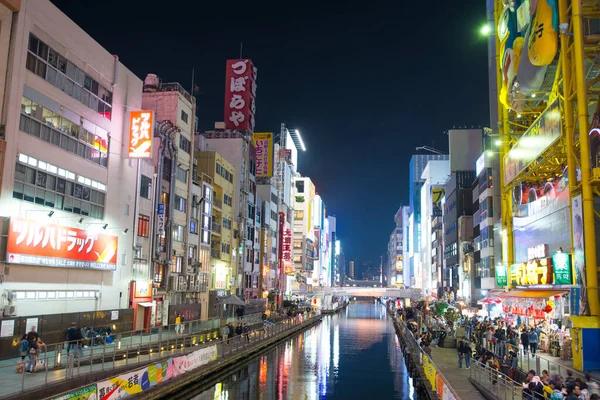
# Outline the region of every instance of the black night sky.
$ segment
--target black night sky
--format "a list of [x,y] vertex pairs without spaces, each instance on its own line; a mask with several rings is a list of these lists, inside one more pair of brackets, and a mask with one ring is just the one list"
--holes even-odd
[[408,204],[408,162],[416,146],[427,145],[446,151],[448,146],[444,131],[459,126],[488,126],[487,42],[477,34],[485,19],[485,1],[468,0],[454,3],[445,1],[331,2],[249,2],[217,1],[157,2],[112,0],[94,1],[52,0],[57,6],[142,79],[149,73],[156,73],[164,82],[177,81],[191,90],[193,67],[196,72],[195,84],[199,86],[198,111],[201,130],[212,128],[215,121],[223,121],[225,60],[239,57],[241,41],[244,56],[252,59],[258,70],[256,131],[278,131],[282,122],[301,131],[307,148],[299,160],[299,172],[312,178],[326,203],[328,214],[338,216],[338,235],[347,258],[378,263],[380,255],[384,254],[393,223],[393,217],[401,203]]

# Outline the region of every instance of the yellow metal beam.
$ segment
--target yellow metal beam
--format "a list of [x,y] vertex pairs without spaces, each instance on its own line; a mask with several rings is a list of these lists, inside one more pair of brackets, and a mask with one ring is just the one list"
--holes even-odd
[[[582,26],[582,13],[580,0],[571,1],[572,11],[573,35],[575,70],[575,79],[577,95],[577,118],[579,131],[582,184],[582,205],[584,224],[585,255],[586,265],[585,271],[587,296],[590,316],[599,316],[600,303],[598,295],[596,241],[593,192],[590,180],[591,171],[590,158],[589,128],[586,78],[584,65],[583,42],[584,34]],[[573,174],[570,170],[570,179]]]

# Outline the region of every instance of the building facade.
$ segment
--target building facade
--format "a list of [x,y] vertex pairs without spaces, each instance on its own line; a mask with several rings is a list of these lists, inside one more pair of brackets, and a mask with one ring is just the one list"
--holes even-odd
[[[3,255],[2,306],[4,316],[27,316],[128,309],[134,241],[134,205],[136,197],[136,172],[139,162],[128,158],[129,110],[139,110],[142,105],[142,81],[65,15],[48,1],[25,1],[13,18],[4,5],[0,6],[2,63],[3,95],[1,122],[2,181],[0,202],[5,222],[3,231],[8,253]],[[122,318],[117,311],[115,323]]]

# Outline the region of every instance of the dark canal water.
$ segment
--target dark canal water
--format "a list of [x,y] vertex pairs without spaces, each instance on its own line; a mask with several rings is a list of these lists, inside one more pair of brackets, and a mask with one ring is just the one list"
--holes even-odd
[[386,308],[377,302],[351,303],[347,309],[333,316],[325,316],[320,324],[285,342],[245,364],[225,379],[208,384],[195,396],[190,398],[195,400],[282,399],[299,400],[308,399],[415,399],[412,382],[407,372],[391,320],[387,315]]

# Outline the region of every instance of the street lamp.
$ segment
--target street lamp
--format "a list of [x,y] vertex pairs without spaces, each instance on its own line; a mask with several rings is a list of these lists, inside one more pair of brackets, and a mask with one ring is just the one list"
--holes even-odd
[[489,36],[492,32],[492,30],[489,24],[487,23],[483,25],[482,25],[479,32],[481,36]]

